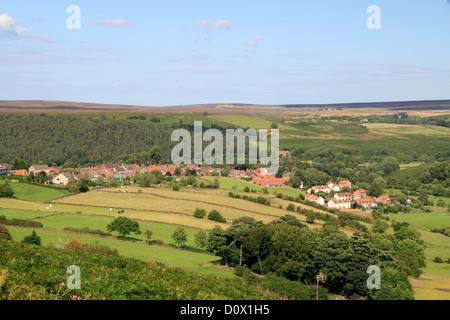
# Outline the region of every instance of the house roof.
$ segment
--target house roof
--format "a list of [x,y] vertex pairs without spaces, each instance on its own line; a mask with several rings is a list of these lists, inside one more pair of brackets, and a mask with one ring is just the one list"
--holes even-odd
[[374,200],[371,198],[360,198],[362,199],[357,199],[357,202],[360,203],[367,203],[372,202],[373,204]]
[[332,199],[328,202],[339,203],[352,203],[348,200],[334,199]]
[[366,193],[366,190],[362,189],[360,189],[355,192],[362,193]]
[[378,199],[389,199],[391,198],[387,195],[382,195],[378,197],[380,198]]
[[317,201],[317,200],[321,199],[321,197],[314,195],[309,194],[309,195],[306,196],[305,199],[313,201]]
[[37,170],[49,170],[49,167],[46,165],[32,165],[33,168]]

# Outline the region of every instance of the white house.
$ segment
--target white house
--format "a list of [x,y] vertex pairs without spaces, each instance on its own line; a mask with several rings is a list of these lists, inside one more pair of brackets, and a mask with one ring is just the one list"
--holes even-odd
[[307,193],[311,194],[313,190],[316,195],[319,192],[329,193],[331,192],[331,188],[327,185],[322,185],[324,186],[314,186],[308,189],[307,192]]
[[305,200],[306,200],[318,203],[319,204],[324,205],[325,202],[323,198],[315,195],[308,194],[305,198]]
[[73,174],[69,173],[62,173],[56,176],[52,179],[52,183],[56,185],[62,185],[66,186],[69,182],[75,178]]
[[351,207],[351,201],[348,200],[332,199],[329,201],[328,202],[328,207],[336,209],[350,209]]
[[341,188],[337,185],[336,185],[329,181],[327,184],[327,185],[330,189],[331,190],[337,192],[341,190]]

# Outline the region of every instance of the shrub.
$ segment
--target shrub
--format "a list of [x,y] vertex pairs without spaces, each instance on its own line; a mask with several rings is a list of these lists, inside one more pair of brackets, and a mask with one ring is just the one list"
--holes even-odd
[[310,224],[314,224],[315,219],[316,217],[314,213],[307,213],[306,218],[306,222]]
[[109,236],[112,234],[103,231],[99,229],[91,229],[87,227],[81,228],[69,227],[65,227],[64,230],[72,231],[75,232],[93,234],[97,234],[103,236]]
[[286,209],[288,210],[286,211],[290,211],[295,212],[295,205],[291,203],[289,203]]
[[4,226],[0,224],[0,239],[7,240],[13,240],[12,237],[9,232],[7,228]]
[[26,236],[22,241],[24,243],[28,244],[41,245],[41,238],[36,234],[35,230],[33,230],[30,236]]
[[179,191],[180,189],[179,185],[174,185],[172,188],[173,191]]
[[81,241],[73,238],[69,240],[64,247],[65,249],[72,250],[81,250],[83,249],[83,245]]
[[213,209],[213,211],[212,209],[208,215],[208,219],[214,221],[224,223],[226,222],[226,220],[217,210]]
[[435,257],[433,260],[433,262],[438,263],[443,263],[444,262],[442,258],[438,257]]
[[205,217],[206,215],[206,210],[204,209],[195,208],[197,209],[194,212],[194,217],[198,218],[200,219]]

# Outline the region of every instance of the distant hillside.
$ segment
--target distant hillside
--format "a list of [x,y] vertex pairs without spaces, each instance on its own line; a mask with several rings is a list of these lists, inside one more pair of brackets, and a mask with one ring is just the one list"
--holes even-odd
[[355,103],[351,103],[329,104],[326,105],[322,104],[303,104],[283,105],[284,107],[289,108],[322,108],[326,107],[337,108],[381,108],[395,110],[450,110],[450,100],[438,100],[434,101],[430,100],[431,101],[408,101],[386,102]]
[[316,112],[323,109],[359,109],[364,110],[364,114],[374,114],[378,113],[382,110],[394,112],[400,110],[429,111],[450,111],[450,100],[422,101],[375,102],[363,103],[344,103],[322,104],[301,104],[279,105],[246,104],[234,103],[217,103],[190,105],[168,106],[163,107],[115,104],[109,104],[78,102],[43,100],[0,100],[0,112],[34,112],[68,113],[91,112],[130,112],[153,113],[176,112],[202,112],[207,111],[213,113],[228,113],[255,114],[256,111],[261,114],[284,115],[290,115],[303,114],[306,112]]

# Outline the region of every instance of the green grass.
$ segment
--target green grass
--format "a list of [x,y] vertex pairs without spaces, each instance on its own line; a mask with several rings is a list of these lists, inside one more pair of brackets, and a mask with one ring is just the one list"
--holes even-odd
[[412,226],[418,229],[421,234],[421,239],[425,241],[426,247],[425,252],[427,265],[424,269],[420,279],[410,279],[415,288],[416,299],[422,300],[435,299],[450,300],[450,292],[443,291],[437,289],[450,289],[450,264],[443,263],[439,264],[432,261],[437,256],[445,260],[450,259],[450,238],[442,234],[429,232],[429,229],[435,226],[442,227],[450,225],[450,214],[446,213],[411,213],[407,214],[390,215],[390,219],[401,222],[407,222]]
[[450,226],[450,213],[427,213],[423,212],[421,213],[409,213],[393,215],[390,215],[390,219],[400,222],[407,222],[413,227],[426,229],[428,230],[434,227],[445,227]]
[[14,196],[19,199],[37,201],[48,201],[60,197],[70,194],[67,190],[63,189],[58,189],[42,186],[25,183],[12,183],[14,191]]
[[13,218],[24,219],[29,219],[37,217],[41,217],[53,214],[52,212],[34,211],[30,210],[12,209],[2,209],[4,208],[0,209],[0,216],[3,215],[7,218],[9,219]]
[[[107,225],[115,219],[113,217],[84,215],[82,214],[76,214],[65,213],[42,218],[35,220],[41,222],[45,228],[51,228],[63,230],[66,227],[82,228],[87,227],[91,229],[98,229],[107,232]],[[152,222],[144,221],[136,221],[139,223],[141,232],[143,232],[148,229],[154,232],[153,233],[152,240],[158,240],[162,241],[166,244],[175,244],[171,236],[177,226],[173,225]],[[198,232],[198,230],[190,228],[185,228],[188,239],[187,245],[195,247],[194,234]],[[146,236],[142,234],[140,235],[132,234],[129,236],[143,241],[147,240]],[[112,235],[117,236],[117,233],[113,232]]]
[[[217,261],[217,257],[206,254],[193,252],[160,246],[150,245],[128,241],[119,240],[93,236],[35,229],[38,236],[40,236],[43,245],[51,245],[52,242],[59,243],[58,237],[62,239],[64,243],[73,238],[88,244],[93,244],[97,241],[100,245],[104,245],[117,250],[120,255],[145,261],[161,262],[167,265],[180,267],[187,271],[193,271],[205,274],[213,274],[224,277],[232,277],[233,273],[229,270],[214,267],[210,265]],[[21,241],[25,236],[30,235],[33,229],[29,228],[9,227],[8,228],[12,236],[15,241]]]
[[[248,186],[250,190],[254,190],[258,191],[264,189],[264,187],[255,184],[247,181],[231,177],[218,177],[221,189],[238,190],[242,191]],[[289,187],[267,187],[270,194],[279,193],[289,196],[298,197],[301,192],[301,189],[296,189]],[[203,178],[213,182],[216,177],[215,177],[207,177]],[[250,196],[254,193],[249,193]]]

